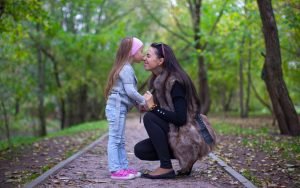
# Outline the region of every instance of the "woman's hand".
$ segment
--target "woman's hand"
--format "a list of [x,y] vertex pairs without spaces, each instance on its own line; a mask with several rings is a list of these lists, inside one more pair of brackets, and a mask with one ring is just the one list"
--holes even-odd
[[153,98],[153,96],[150,91],[148,91],[143,95],[146,101],[146,102],[148,109],[151,109],[155,104]]
[[147,104],[143,105],[139,105],[139,108],[138,108],[141,113],[143,113],[147,111],[147,109],[148,111]]

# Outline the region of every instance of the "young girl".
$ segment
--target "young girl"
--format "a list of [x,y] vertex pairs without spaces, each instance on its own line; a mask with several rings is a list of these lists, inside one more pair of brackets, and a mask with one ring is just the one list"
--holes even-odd
[[122,40],[116,55],[116,58],[112,69],[109,76],[105,94],[107,101],[105,112],[109,125],[109,136],[107,149],[108,155],[108,165],[112,180],[113,179],[132,179],[141,175],[141,173],[133,169],[128,169],[128,162],[125,149],[125,137],[124,139],[126,115],[128,111],[133,105],[140,106],[145,105],[145,98],[137,92],[137,82],[132,64],[137,63],[143,60],[143,56],[142,52],[143,48],[143,43],[139,39],[126,37]]

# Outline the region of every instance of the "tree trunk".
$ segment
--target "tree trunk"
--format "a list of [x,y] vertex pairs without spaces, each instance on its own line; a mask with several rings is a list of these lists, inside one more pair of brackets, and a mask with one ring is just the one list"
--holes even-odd
[[243,70],[243,66],[244,60],[242,56],[243,56],[243,52],[245,40],[245,32],[244,32],[242,37],[241,46],[239,52],[240,57],[239,64],[239,91],[240,107],[240,117],[243,118],[244,118],[244,112],[245,114],[244,109],[244,83]]
[[201,54],[198,58],[198,75],[200,87],[199,88],[200,97],[201,105],[201,113],[203,114],[207,114],[209,111],[211,102],[210,98],[208,82],[207,76],[207,72],[204,61],[204,58]]
[[9,124],[9,120],[7,112],[4,101],[1,100],[1,105],[3,113],[4,119],[5,128],[7,141],[9,146],[10,149],[12,145],[11,143],[10,134]]
[[88,98],[87,94],[88,92],[88,88],[87,84],[84,84],[80,86],[79,92],[78,105],[77,107],[78,111],[78,115],[80,118],[80,123],[85,122],[88,111],[87,107],[88,103]]
[[231,101],[233,97],[234,92],[233,92],[232,88],[229,92],[228,96],[226,102],[225,100],[224,111],[226,112],[230,111],[230,107]]
[[66,98],[66,122],[65,127],[69,127],[74,124],[76,124],[76,122],[80,122],[77,119],[77,117],[75,113],[76,105],[77,101],[76,100],[75,93],[77,92],[73,92],[69,91]]
[[[53,54],[44,48],[42,48],[42,52],[52,61],[53,65],[53,71],[55,79],[56,84],[60,91],[61,89],[62,91],[62,86],[61,81],[59,76],[59,72],[58,65],[59,63]],[[59,101],[60,117],[60,125],[61,129],[64,129],[65,127],[65,115],[66,117],[65,101],[64,96],[57,96],[59,97]]]
[[247,87],[245,107],[245,112],[244,117],[248,117],[249,111],[250,96],[251,86],[251,68],[252,52],[251,48],[252,46],[252,40],[250,35],[249,39],[248,56],[248,63],[247,80]]
[[14,115],[17,116],[19,114],[20,108],[20,98],[19,97],[15,97],[15,111]]
[[271,99],[274,112],[278,122],[279,127],[281,134],[291,135],[295,136],[300,134],[300,129],[299,120],[293,104],[288,92],[286,85],[283,79],[283,75],[281,65],[281,58],[280,45],[278,35],[277,27],[275,19],[273,12],[272,5],[270,0],[257,0],[258,5],[263,27],[263,31],[265,42],[266,52],[266,56],[264,64],[264,80]]
[[[209,110],[211,101],[210,100],[209,89],[208,84],[207,73],[204,61],[204,58],[202,54],[198,54],[197,58],[198,66],[198,75],[199,89],[199,93],[201,105],[201,113],[203,114],[207,114]],[[189,1],[188,0],[191,15],[193,22],[194,38],[195,44],[196,42],[195,48],[197,52],[201,52],[203,51],[203,47],[200,42],[201,36],[200,38],[201,11],[202,0],[197,0],[193,2]]]
[[85,122],[87,115],[87,111],[88,103],[87,99],[88,88],[86,84],[84,84],[82,85],[74,91],[69,92],[67,98],[67,105],[66,126],[70,126],[84,122]]
[[4,12],[5,6],[5,0],[0,0],[0,20]]
[[220,93],[221,97],[221,102],[224,114],[225,113],[227,112],[231,110],[230,109],[231,100],[233,96],[233,90],[231,89],[230,88],[229,92],[227,88],[228,93],[226,96],[226,92],[223,91],[226,91],[226,88],[222,87],[218,92]]
[[252,79],[250,74],[250,78],[249,82],[253,92],[254,92],[255,97],[257,98],[259,102],[263,105],[269,110],[272,115],[273,113],[272,107],[267,103],[269,102],[264,101],[264,100],[258,93],[254,85],[253,84]]
[[[44,100],[45,82],[45,64],[42,59],[42,53],[41,48],[39,43],[37,43],[37,53],[38,71],[38,99],[39,103],[38,112],[40,124],[39,136],[44,136],[47,134],[46,131],[46,121],[45,117]],[[37,32],[39,32],[40,28],[39,24],[38,26],[37,24]]]
[[[247,38],[249,38],[248,53],[248,60],[247,64],[248,68],[247,73],[247,84],[245,100],[244,108],[244,112],[242,116],[245,118],[248,118],[249,109],[250,95],[250,87],[251,65],[251,47],[252,45],[251,32],[250,35],[245,36],[246,34],[243,35]],[[247,0],[243,1],[245,2],[244,8],[247,21],[249,19],[250,19],[247,7]],[[246,25],[245,29],[245,33],[246,33],[247,27]]]

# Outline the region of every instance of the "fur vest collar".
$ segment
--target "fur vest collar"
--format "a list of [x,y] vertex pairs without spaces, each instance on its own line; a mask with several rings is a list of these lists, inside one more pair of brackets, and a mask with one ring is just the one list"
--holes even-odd
[[[175,77],[174,75],[170,74],[166,71],[163,71],[162,73],[157,76],[154,80],[153,85],[154,91],[155,89],[154,95],[154,99],[155,103],[159,104],[160,107],[166,110],[173,111],[174,111],[174,107],[171,94],[171,91],[175,82],[177,81],[183,85],[183,81],[179,78]],[[195,119],[197,111],[196,109],[192,109],[195,107],[189,105],[189,103],[188,103],[187,122],[191,122]],[[173,127],[175,125],[170,124],[170,127]],[[193,101],[193,104],[195,104],[195,101]],[[194,99],[190,99],[188,100],[192,100]]]

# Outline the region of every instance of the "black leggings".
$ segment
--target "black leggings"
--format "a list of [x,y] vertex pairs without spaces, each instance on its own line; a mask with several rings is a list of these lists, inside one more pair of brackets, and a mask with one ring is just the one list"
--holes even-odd
[[136,144],[134,148],[134,152],[136,156],[137,157],[142,160],[146,160],[151,161],[160,160],[160,167],[163,168],[172,168],[172,166],[171,159],[175,159],[170,148],[168,141],[169,123],[162,119],[158,117],[158,116],[151,112],[147,112],[144,117],[143,119],[145,128],[149,136],[149,138],[141,141]]

